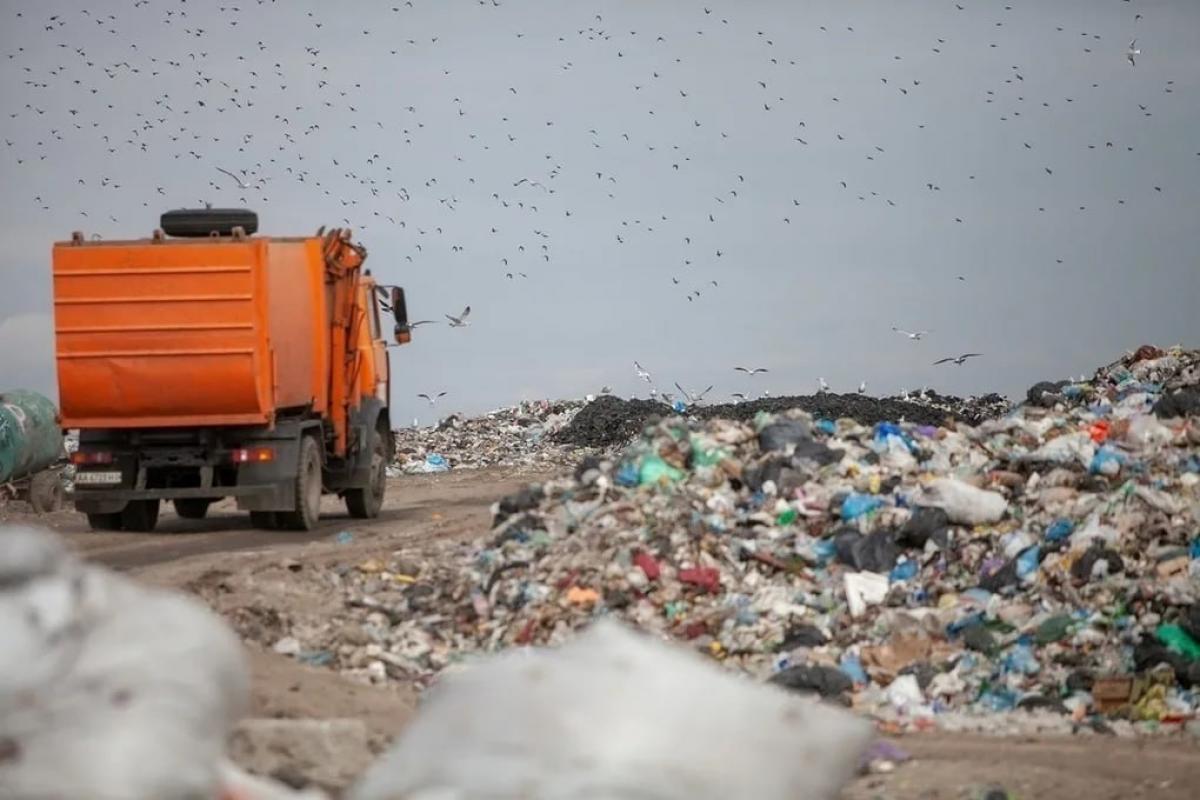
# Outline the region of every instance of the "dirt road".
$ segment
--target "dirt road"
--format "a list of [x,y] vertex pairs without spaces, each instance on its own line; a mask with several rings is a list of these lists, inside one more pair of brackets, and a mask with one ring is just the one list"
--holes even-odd
[[[254,678],[251,718],[299,720],[346,720],[363,730],[362,741],[347,736],[345,728],[305,732],[331,739],[314,748],[310,743],[274,738],[265,746],[235,741],[235,755],[252,769],[336,788],[344,784],[403,728],[415,709],[416,691],[406,684],[382,688],[352,683],[330,670],[304,665],[267,649],[290,624],[314,624],[339,618],[341,595],[305,574],[318,567],[334,569],[390,553],[425,560],[483,535],[489,529],[491,503],[539,476],[534,473],[492,469],[392,479],[382,516],[369,522],[352,520],[334,498],[327,499],[323,524],[310,534],[252,530],[247,517],[225,502],[213,508],[209,518],[201,522],[178,519],[166,509],[156,534],[91,533],[81,517],[66,511],[37,520],[61,532],[76,552],[148,583],[194,592],[228,618],[246,641]],[[1200,750],[1195,739],[1127,741],[1106,737],[1035,739],[924,735],[903,737],[897,743],[915,757],[890,774],[862,777],[844,793],[853,800],[981,797],[988,786],[1001,785],[1019,798],[1191,798],[1200,784]],[[11,507],[0,511],[0,521],[34,521]],[[321,764],[329,752],[338,753],[339,765]]]

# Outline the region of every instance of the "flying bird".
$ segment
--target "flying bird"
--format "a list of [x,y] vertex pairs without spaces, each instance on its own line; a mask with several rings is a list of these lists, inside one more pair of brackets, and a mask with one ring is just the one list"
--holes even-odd
[[968,353],[955,357],[949,357],[940,359],[937,361],[933,362],[933,365],[938,365],[951,362],[957,365],[963,365],[969,358],[982,356],[984,354],[976,353]]
[[429,403],[431,407],[435,405],[436,401],[443,397],[448,393],[445,391],[441,391],[432,396],[425,393],[418,393],[417,397],[425,399]]
[[770,372],[767,368],[748,368],[740,366],[735,366],[733,370],[744,373],[752,376],[757,374]]
[[1129,42],[1129,44],[1126,53],[1126,57],[1131,66],[1136,66],[1135,57],[1141,54],[1141,50],[1136,48],[1136,37]]
[[638,377],[648,383],[648,384],[652,382],[652,375],[646,370],[635,360],[633,364],[637,373]]
[[467,320],[472,308],[468,305],[464,309],[458,317],[452,316],[448,314],[444,315],[449,321],[451,327],[465,327],[470,324]]
[[234,179],[237,184],[238,188],[243,190],[252,188],[251,184],[246,183],[234,173],[221,167],[215,167],[218,171]]
[[918,341],[920,340],[925,336],[933,331],[925,330],[912,332],[893,326],[892,330],[901,334],[904,335],[911,340]]
[[826,381],[823,377],[818,377],[818,393],[827,393],[830,387]]
[[713,386],[711,385],[702,391],[694,394],[685,389],[676,382],[673,384],[688,400],[692,404],[699,404],[708,393],[712,390]]

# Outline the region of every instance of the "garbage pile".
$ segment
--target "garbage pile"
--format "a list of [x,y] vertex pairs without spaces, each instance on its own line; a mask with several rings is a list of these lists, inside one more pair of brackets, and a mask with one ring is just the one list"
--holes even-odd
[[973,425],[977,425],[986,420],[1001,416],[1011,410],[1012,404],[1008,399],[996,393],[965,397],[941,394],[934,390],[925,388],[914,392],[908,392],[887,398],[891,401],[898,401],[920,405],[937,410]]
[[825,392],[817,395],[773,397],[735,403],[706,406],[671,406],[662,401],[633,398],[627,400],[611,395],[602,396],[583,407],[556,437],[558,441],[582,447],[602,448],[628,444],[640,434],[645,425],[654,419],[678,413],[701,419],[751,420],[761,413],[780,413],[794,409],[803,410],[815,416],[833,419],[848,418],[869,425],[884,421],[905,421],[928,425],[939,425],[949,417],[973,424],[998,416],[1008,410],[1008,402],[997,395],[965,399],[938,395],[932,392],[908,397],[876,398],[855,394],[840,394]]
[[395,447],[395,462],[392,475],[442,472],[452,469],[498,466],[519,467],[552,467],[571,463],[576,456],[566,447],[552,440],[553,435],[564,429],[587,401],[541,401],[524,401],[516,406],[502,408],[472,419],[455,414],[441,420],[437,426],[428,428],[405,428],[394,431]]
[[618,458],[589,457],[568,477],[532,487],[497,504],[494,528],[487,543],[430,564],[370,562],[343,575],[348,607],[373,640],[364,647],[324,640],[344,672],[369,680],[426,680],[472,652],[559,641],[597,616],[613,615],[684,641],[739,670],[799,691],[840,699],[902,727],[979,725],[992,712],[1027,709],[1041,726],[1158,724],[1193,718],[1200,694],[1200,351],[1142,349],[1084,382],[1045,384],[1034,402],[979,425],[834,419],[796,411],[757,414],[751,421],[665,417]]

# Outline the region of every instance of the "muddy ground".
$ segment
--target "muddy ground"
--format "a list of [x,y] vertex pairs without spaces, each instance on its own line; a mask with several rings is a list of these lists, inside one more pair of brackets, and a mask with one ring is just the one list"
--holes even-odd
[[[264,532],[250,529],[248,518],[226,503],[214,507],[206,521],[181,520],[165,510],[156,534],[90,533],[81,517],[66,511],[40,518],[40,522],[62,533],[77,553],[145,582],[195,593],[228,618],[245,640],[254,677],[252,707],[232,743],[235,758],[251,769],[299,783],[308,780],[333,790],[348,783],[405,725],[416,708],[417,692],[412,686],[372,687],[351,682],[329,670],[306,666],[264,647],[279,637],[283,620],[337,619],[341,595],[317,581],[301,579],[317,565],[346,566],[394,552],[422,560],[486,534],[490,523],[489,504],[539,476],[528,472],[490,469],[392,479],[381,518],[366,523],[350,519],[335,498],[328,498],[322,527],[311,533]],[[843,795],[854,800],[982,797],[987,786],[1001,785],[1019,798],[1192,798],[1200,785],[1200,746],[1195,739],[1122,740],[1095,735],[1058,738],[1018,738],[923,734],[899,737],[896,742],[915,757],[892,773],[859,778]],[[0,521],[34,521],[17,506],[0,509]]]

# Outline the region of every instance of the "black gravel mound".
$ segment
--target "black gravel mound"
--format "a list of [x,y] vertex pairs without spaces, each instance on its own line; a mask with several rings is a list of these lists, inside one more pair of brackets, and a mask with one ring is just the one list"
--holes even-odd
[[673,413],[670,408],[661,402],[639,399],[626,400],[612,395],[601,395],[578,412],[572,420],[556,437],[559,442],[582,447],[605,447],[630,441],[639,434],[650,419]]
[[[902,419],[919,424],[939,425],[955,415],[942,409],[900,400],[872,398],[864,395],[823,393],[818,395],[765,398],[747,402],[690,408],[686,414],[703,418],[719,418],[748,421],[760,412],[777,413],[792,409],[801,409],[815,416],[834,419],[848,417],[867,425]],[[640,433],[649,420],[675,413],[662,402],[640,399],[627,400],[606,394],[585,406],[557,436],[558,441],[580,447],[606,447],[630,441]],[[967,422],[976,421],[957,417]]]

